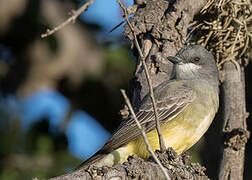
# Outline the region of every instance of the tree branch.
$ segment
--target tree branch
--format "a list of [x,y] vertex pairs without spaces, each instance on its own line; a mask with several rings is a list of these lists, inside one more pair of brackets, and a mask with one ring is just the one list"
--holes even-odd
[[67,20],[62,23],[51,30],[49,29],[47,29],[47,32],[42,34],[41,37],[42,38],[44,38],[51,35],[57,31],[61,29],[70,23],[75,23],[75,20],[79,17],[81,13],[85,11],[94,1],[95,0],[90,0],[88,1],[84,4],[77,10],[72,10],[71,14],[72,14]]
[[[101,179],[105,180],[118,179],[141,179],[160,180],[164,180],[165,177],[159,165],[154,162],[152,158],[147,161],[145,161],[135,156],[129,156],[128,161],[121,165],[117,165],[113,167],[107,167],[105,166],[100,168],[92,167],[86,170],[72,172],[72,173],[49,179],[50,180],[70,180],[75,179],[88,180]],[[189,165],[185,164],[188,160],[188,156],[184,155],[185,156],[178,156],[171,148],[167,148],[169,149],[163,154],[157,154],[162,161],[170,175],[171,179],[182,179],[205,180],[210,180],[204,175],[205,168],[196,163]],[[39,180],[37,179],[33,178],[35,180]]]

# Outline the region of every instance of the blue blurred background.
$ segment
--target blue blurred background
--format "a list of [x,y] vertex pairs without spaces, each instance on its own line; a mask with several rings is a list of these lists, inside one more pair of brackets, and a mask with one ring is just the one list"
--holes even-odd
[[[106,141],[121,122],[119,112],[124,103],[119,90],[121,88],[127,89],[134,70],[134,57],[129,50],[129,41],[123,37],[123,25],[110,33],[108,32],[123,20],[122,13],[116,0],[97,0],[83,13],[75,24],[71,24],[49,37],[41,40],[40,35],[45,32],[47,28],[51,28],[64,21],[71,10],[78,7],[86,1],[68,0],[15,0],[11,3],[0,0],[0,139],[0,179],[30,179],[34,177],[47,178],[70,171],[97,151]],[[204,138],[190,151],[194,161],[205,163],[203,158],[199,156],[204,146]],[[132,5],[134,0],[121,0],[126,5]],[[252,98],[248,94],[247,103],[252,105]],[[251,78],[250,71],[246,71],[246,76]],[[214,164],[212,170],[216,172],[216,168]],[[247,84],[247,91],[252,88]]]
[[[59,32],[45,39],[40,38],[41,33],[45,32],[47,28],[52,28],[68,18],[68,13],[82,5],[86,1],[56,0],[33,1],[29,0],[21,0],[11,4],[1,1],[0,10],[7,19],[0,19],[0,68],[0,81],[1,85],[0,96],[1,150],[0,155],[1,159],[0,179],[25,179],[37,176],[45,178],[60,174],[71,170],[93,154],[104,144],[121,121],[118,112],[123,107],[122,98],[119,92],[119,88],[127,88],[129,80],[133,72],[134,58],[129,52],[127,43],[123,36],[123,25],[111,33],[109,31],[123,20],[119,6],[114,0],[97,0],[82,14],[74,25],[70,25]],[[133,1],[124,1],[125,5],[133,4]]]

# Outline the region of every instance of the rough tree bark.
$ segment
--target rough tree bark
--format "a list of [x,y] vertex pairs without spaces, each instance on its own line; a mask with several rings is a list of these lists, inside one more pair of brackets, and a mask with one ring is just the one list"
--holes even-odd
[[[179,49],[185,44],[189,23],[192,22],[194,15],[198,13],[207,2],[206,0],[177,0],[174,4],[164,0],[148,0],[142,9],[140,4],[133,17],[130,18],[130,23],[134,26],[134,31],[140,41],[143,54],[146,59],[146,63],[148,67],[153,86],[154,88],[171,77],[172,71],[172,63],[167,60],[167,56],[174,56]],[[134,76],[131,82],[130,94],[133,105],[136,109],[142,99],[149,91],[145,74],[141,65],[140,60],[138,60],[136,67],[135,78]],[[126,24],[125,29],[125,36],[129,38],[132,42],[134,38],[130,28]]]
[[[159,166],[155,162],[151,157],[147,162],[135,156],[129,156],[128,161],[122,165],[118,165],[113,167],[106,167],[98,168],[92,167],[84,171],[77,171],[64,175],[54,178],[48,180],[68,180],[72,179],[85,180],[93,180],[91,179],[100,180],[115,180],[119,179],[123,180],[128,179],[133,179],[164,180],[165,178]],[[177,179],[200,180],[208,180],[207,176],[204,175],[205,168],[196,163],[197,164],[186,165],[186,161],[188,161],[188,156],[186,155],[182,156],[178,156],[172,149],[168,149],[167,154],[158,154],[158,158],[159,158],[166,169],[167,169],[171,179]]]
[[223,156],[222,157],[219,175],[219,180],[242,180],[243,178],[244,161],[245,145],[249,137],[249,133],[247,130],[246,119],[248,115],[246,111],[245,102],[245,83],[244,68],[236,65],[232,62],[226,62],[223,66],[224,81],[223,81],[222,85],[224,109],[223,112],[223,126],[222,130],[224,137],[224,143],[222,147]]

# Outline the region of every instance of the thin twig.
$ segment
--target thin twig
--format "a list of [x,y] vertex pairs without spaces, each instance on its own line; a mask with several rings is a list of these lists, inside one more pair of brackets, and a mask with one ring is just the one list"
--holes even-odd
[[126,91],[122,89],[120,90],[130,111],[137,125],[139,130],[140,130],[146,145],[146,147],[149,152],[160,167],[163,173],[167,180],[170,180],[170,178],[167,172],[163,166],[162,165],[158,158],[157,158],[150,145],[148,139],[144,130],[138,120],[135,114],[131,104],[125,92]]
[[159,121],[157,108],[154,96],[152,84],[150,77],[145,60],[145,58],[141,50],[138,42],[137,39],[135,32],[130,22],[129,21],[126,7],[118,0],[119,1],[117,1],[122,9],[123,9],[124,13],[124,17],[131,30],[134,37],[134,42],[137,49],[139,53],[141,61],[143,65],[145,73],[149,88],[150,94],[151,99],[154,111],[155,119],[156,123],[156,127],[159,139],[159,143],[161,152],[164,152],[166,148],[165,149],[165,145],[161,132],[161,130]]
[[109,31],[110,33],[114,31],[116,29],[120,27],[125,21],[122,21],[114,27]]
[[51,35],[57,31],[61,29],[70,23],[75,23],[75,21],[81,13],[85,11],[94,1],[95,0],[90,0],[88,1],[84,4],[77,10],[75,11],[74,9],[72,12],[72,16],[70,17],[65,21],[51,30],[49,29],[47,29],[47,32],[42,34],[41,37],[42,38],[44,38]]

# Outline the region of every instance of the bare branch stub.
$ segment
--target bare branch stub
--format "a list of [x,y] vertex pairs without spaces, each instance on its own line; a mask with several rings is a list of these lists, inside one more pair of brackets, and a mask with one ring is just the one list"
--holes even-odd
[[41,38],[44,38],[49,36],[53,34],[63,28],[67,25],[71,23],[75,23],[75,20],[79,17],[81,13],[85,11],[94,1],[95,0],[90,0],[88,1],[84,4],[77,10],[75,11],[74,9],[71,13],[72,15],[65,21],[51,30],[49,29],[47,29],[47,32],[42,34],[41,33]]

